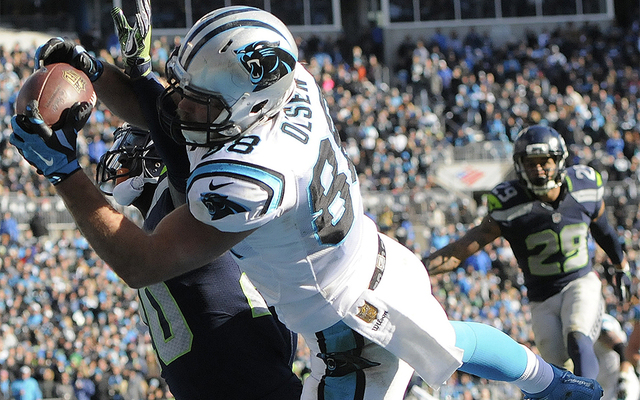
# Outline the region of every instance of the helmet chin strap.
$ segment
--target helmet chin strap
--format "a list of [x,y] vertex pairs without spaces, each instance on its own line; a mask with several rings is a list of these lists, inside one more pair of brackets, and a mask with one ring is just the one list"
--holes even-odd
[[560,183],[553,181],[548,181],[546,186],[539,186],[533,185],[530,181],[529,184],[529,188],[535,195],[540,196],[546,195],[548,192],[560,186]]
[[532,179],[529,174],[525,169],[522,174],[525,179],[527,186],[535,195],[540,196],[544,196],[550,191],[560,186],[561,184],[561,180],[559,181],[552,177],[556,175],[556,170],[552,169],[544,168],[544,176],[539,176],[536,178]]

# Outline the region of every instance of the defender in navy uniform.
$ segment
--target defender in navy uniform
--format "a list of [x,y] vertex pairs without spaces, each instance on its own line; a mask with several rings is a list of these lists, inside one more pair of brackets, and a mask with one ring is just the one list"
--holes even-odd
[[[227,253],[212,263],[164,282],[138,289],[142,317],[149,328],[157,358],[161,365],[162,375],[176,399],[239,399],[279,399],[299,400],[303,386],[291,368],[297,337],[283,326],[271,313],[261,296]],[[170,194],[165,165],[157,154],[148,132],[129,125],[116,129],[114,145],[101,159],[98,165],[96,180],[104,194],[111,195],[121,205],[134,205],[145,215],[144,228],[151,232],[162,218],[175,208],[174,203],[180,201]]]
[[593,270],[588,248],[589,232],[610,258],[617,271],[616,277],[617,291],[622,298],[628,294],[628,264],[616,233],[607,220],[603,198],[604,183],[600,174],[591,167],[580,165],[564,168],[568,153],[563,139],[553,128],[537,125],[522,130],[515,141],[513,157],[519,180],[507,181],[496,186],[488,196],[489,213],[478,226],[471,229],[461,238],[430,255],[424,262],[431,275],[454,270],[468,257],[500,236],[508,240],[523,273],[532,312],[532,325],[536,343],[543,358],[552,364],[569,367],[572,359],[576,375],[594,378],[598,375],[598,364],[593,345],[599,334],[604,307],[600,277]]

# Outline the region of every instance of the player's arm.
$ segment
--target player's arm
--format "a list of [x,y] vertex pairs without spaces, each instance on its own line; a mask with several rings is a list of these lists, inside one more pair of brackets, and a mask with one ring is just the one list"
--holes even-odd
[[[137,94],[132,83],[151,74],[151,59],[150,55],[151,41],[151,8],[149,0],[136,0],[137,13],[133,16],[134,24],[130,26],[122,10],[118,7],[114,7],[111,12],[121,49],[121,54],[124,65],[124,71],[113,65],[104,64],[104,70],[101,77],[94,81],[94,88],[98,96],[107,106],[114,113],[129,123],[145,129],[153,129],[148,124],[148,120],[145,116],[144,111],[139,104]],[[155,105],[156,94],[149,94],[147,97],[150,102]]]
[[98,97],[112,113],[127,122],[143,129],[149,129],[135,92],[129,77],[115,65],[103,63],[103,72],[99,79],[93,82],[94,89]]
[[603,249],[610,259],[616,269],[621,270],[628,269],[628,263],[624,254],[622,242],[620,241],[617,233],[609,222],[605,212],[605,205],[603,199],[597,216],[591,223],[590,228],[592,235],[599,246]]
[[152,234],[148,234],[110,206],[102,194],[78,164],[76,144],[77,132],[87,120],[91,109],[88,103],[79,103],[69,110],[63,127],[54,131],[42,121],[36,104],[27,105],[25,113],[13,116],[11,122],[13,132],[10,137],[10,143],[16,147],[22,156],[56,187],[58,195],[62,198],[80,230],[100,257],[130,286],[137,288],[164,281],[204,265],[215,259],[250,234],[250,230],[239,229],[237,233],[224,233],[195,219],[185,204],[165,217]]
[[[144,127],[149,130],[157,151],[163,159],[169,172],[170,191],[175,204],[183,204],[186,191],[186,182],[189,176],[190,168],[185,146],[177,146],[170,136],[165,133],[160,125],[156,102],[164,90],[164,86],[151,71],[151,59],[150,55],[151,39],[151,6],[149,0],[136,0],[137,12],[134,16],[135,22],[130,26],[122,10],[118,7],[114,7],[111,13],[121,47],[121,53],[124,64],[124,74],[129,78],[129,82],[137,99],[140,112],[136,117],[142,116],[144,120],[144,126],[141,122],[135,125]],[[132,42],[136,46],[131,46]]]
[[252,232],[224,233],[195,219],[185,204],[164,217],[153,233],[148,234],[112,207],[84,172],[78,171],[56,186],[57,192],[74,218],[80,230],[96,252],[130,287],[138,288],[163,281],[182,274],[210,262],[228,250]]
[[602,199],[597,216],[592,222],[590,226],[590,230],[593,237],[596,242],[605,252],[611,261],[615,269],[615,274],[613,283],[615,294],[622,303],[630,300],[632,287],[632,279],[628,262],[625,255],[623,244],[620,240],[617,233],[609,222],[605,212],[605,205]]
[[479,225],[469,230],[464,236],[431,254],[424,261],[426,268],[431,275],[439,274],[455,270],[465,260],[501,235],[501,231],[499,225],[490,216],[486,216]]

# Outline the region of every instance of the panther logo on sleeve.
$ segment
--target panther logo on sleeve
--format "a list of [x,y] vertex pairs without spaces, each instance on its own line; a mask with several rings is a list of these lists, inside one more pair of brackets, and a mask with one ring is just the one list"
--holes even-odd
[[291,54],[279,47],[277,42],[259,41],[247,45],[234,51],[238,59],[249,73],[251,82],[256,85],[254,91],[259,91],[273,84],[292,71],[295,66],[295,57]]
[[[233,201],[228,200],[228,196],[221,195],[214,192],[201,193],[200,200],[205,206],[207,208],[212,221],[221,219],[229,215],[250,211],[247,208]],[[221,185],[214,185],[210,183],[210,189],[214,190],[229,184],[229,183]]]

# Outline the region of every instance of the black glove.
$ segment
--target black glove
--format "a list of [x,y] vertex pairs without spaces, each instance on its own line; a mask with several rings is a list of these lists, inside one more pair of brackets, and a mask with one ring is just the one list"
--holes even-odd
[[37,49],[35,54],[36,62],[36,69],[43,65],[47,65],[55,63],[66,63],[84,72],[89,78],[94,83],[101,75],[103,71],[103,65],[101,61],[97,59],[80,45],[72,40],[56,37],[51,39]]
[[629,301],[631,297],[632,293],[632,279],[629,268],[622,270],[616,269],[614,279],[614,291],[618,299],[621,303],[625,303]]
[[21,155],[54,185],[61,182],[80,168],[77,158],[77,131],[82,128],[88,119],[93,108],[88,102],[76,103],[69,109],[65,111],[62,127],[54,131],[43,121],[38,109],[38,102],[34,100],[27,105],[25,113],[13,116],[11,122],[13,132],[10,137],[10,143],[16,146]]

